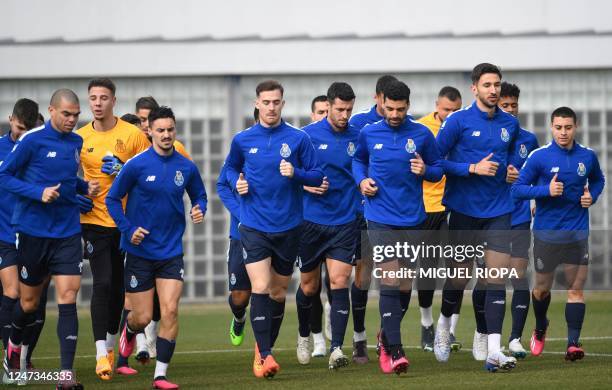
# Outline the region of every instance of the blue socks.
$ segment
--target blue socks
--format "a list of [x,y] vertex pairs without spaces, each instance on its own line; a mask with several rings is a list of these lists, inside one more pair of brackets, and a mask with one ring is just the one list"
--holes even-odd
[[365,322],[366,310],[368,298],[368,290],[362,290],[357,287],[353,282],[351,288],[351,302],[353,319],[353,323],[354,331],[359,333],[365,331]]
[[58,304],[59,314],[57,328],[57,333],[60,343],[61,370],[68,370],[72,369],[77,344],[78,330],[78,320],[76,303],[70,304]]
[[566,303],[565,310],[565,316],[567,324],[568,332],[568,341],[567,346],[576,346],[579,344],[579,340],[582,326],[584,319],[586,306],[585,303]]
[[505,284],[489,284],[487,287],[485,301],[485,309],[486,329],[488,334],[501,334],[505,314],[506,302],[506,297]]
[[250,318],[253,331],[262,359],[271,354],[271,344],[270,340],[271,322],[271,315],[269,303],[270,299],[268,294],[263,294],[251,293],[251,301]]
[[512,329],[509,341],[522,337],[523,332],[529,309],[530,301],[529,283],[525,277],[518,279],[512,279],[511,281],[514,289],[513,293],[511,306],[512,320]]
[[35,318],[35,313],[25,313],[22,308],[20,303],[18,301],[14,306],[12,321],[12,327],[10,337],[10,341],[15,345],[22,344],[23,340],[23,336],[25,329],[26,325],[32,323]]
[[234,333],[238,335],[242,334],[246,321],[243,320],[246,314],[246,306],[238,306],[234,304],[230,293],[228,300],[229,305],[234,317],[233,325],[233,329]]
[[543,300],[537,300],[535,296],[534,297],[532,293],[532,304],[536,321],[536,327],[535,325],[536,330],[544,331],[547,329],[548,325],[547,313],[551,298],[550,292]]
[[487,292],[486,287],[482,285],[477,283],[474,287],[472,294],[472,299],[477,331],[482,334],[488,334],[487,329],[487,322],[485,316],[485,312],[486,298]]
[[460,290],[453,286],[449,279],[447,279],[444,286],[442,293],[441,314],[446,317],[451,317],[457,305],[460,305],[460,299],[463,295],[463,290]]
[[285,300],[278,302],[270,298],[269,301],[271,317],[271,321],[270,342],[271,348],[273,347],[277,338],[279,334],[282,322],[284,317],[285,305]]
[[346,331],[350,307],[349,296],[349,291],[347,287],[342,289],[331,290],[331,294],[332,298],[330,318],[331,323],[332,335],[331,346],[330,351],[337,347],[342,347],[343,341]]
[[175,340],[168,340],[157,336],[156,346],[157,352],[157,361],[167,364],[169,363],[171,359],[175,349],[176,344]]
[[0,308],[0,325],[4,349],[6,350],[8,345],[8,339],[11,333],[12,326],[11,325],[11,321],[13,316],[13,312],[15,305],[18,301],[18,297],[14,299],[7,296],[2,296],[2,300]]
[[403,320],[403,319],[406,314],[407,313],[411,298],[411,294],[412,292],[411,290],[407,292],[401,291],[400,292],[400,299],[401,313],[401,317],[400,321]]
[[312,297],[306,296],[299,285],[296,294],[296,301],[298,320],[298,329],[300,337],[309,337],[311,329],[310,328],[310,317],[312,306]]
[[381,286],[379,305],[379,311],[385,336],[389,345],[401,345],[401,333],[400,329],[401,317],[401,312],[400,293],[396,288]]

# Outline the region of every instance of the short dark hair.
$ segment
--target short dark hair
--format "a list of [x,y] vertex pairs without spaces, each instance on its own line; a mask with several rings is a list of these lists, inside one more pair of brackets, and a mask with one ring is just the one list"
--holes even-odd
[[170,118],[174,120],[176,123],[176,120],[173,112],[171,108],[166,106],[161,106],[159,107],[151,110],[151,111],[148,116],[149,127],[153,128],[152,127],[152,124],[155,120],[165,118]]
[[335,99],[338,98],[343,101],[347,102],[355,99],[355,94],[352,88],[348,83],[344,82],[333,82],[328,89],[327,94],[327,99],[330,105],[334,103]]
[[282,97],[284,94],[284,89],[283,87],[278,81],[274,80],[266,80],[264,81],[259,83],[256,88],[256,96],[259,97],[260,93],[263,92],[269,91],[280,90]]
[[37,126],[40,126],[44,124],[45,122],[44,116],[39,112],[37,118]]
[[384,93],[385,87],[390,83],[394,81],[398,81],[397,78],[391,75],[384,75],[380,77],[379,77],[376,83],[376,90],[375,88],[376,95],[379,95],[380,93]]
[[151,96],[146,96],[144,97],[140,97],[137,101],[135,106],[136,112],[141,109],[145,109],[152,110],[160,107],[157,101]]
[[315,113],[314,112],[315,108],[315,104],[318,102],[326,102],[328,101],[328,97],[325,95],[320,95],[313,98],[313,99],[311,103],[311,112]]
[[37,103],[32,100],[25,98],[20,98],[15,104],[12,113],[12,117],[22,122],[28,130],[36,127],[36,123],[38,118],[39,111],[39,107]]
[[141,125],[141,121],[139,117],[135,115],[130,113],[127,113],[122,116],[121,117],[122,120],[132,124],[136,126],[140,126]]
[[518,86],[517,85],[506,82],[502,82],[501,84],[501,88],[500,97],[514,97],[518,99],[520,94],[520,90]]
[[107,78],[100,78],[96,79],[93,79],[89,82],[88,87],[88,92],[94,87],[102,87],[106,88],[111,91],[111,95],[115,96],[116,91],[116,87],[114,83],[111,79]]
[[410,90],[408,86],[404,83],[396,80],[388,84],[383,91],[384,96],[385,100],[388,99],[396,101],[406,100],[406,102],[409,102]]
[[461,95],[458,89],[454,87],[450,86],[445,86],[439,91],[438,96],[439,98],[444,97],[454,102],[461,98]]
[[551,123],[552,123],[555,117],[569,118],[573,118],[574,124],[577,124],[577,116],[575,112],[575,111],[568,107],[564,106],[556,108],[552,113],[551,116]]
[[488,63],[480,63],[473,68],[471,75],[472,84],[476,85],[480,79],[484,74],[491,73],[497,74],[501,80],[502,76],[501,70],[495,65]]

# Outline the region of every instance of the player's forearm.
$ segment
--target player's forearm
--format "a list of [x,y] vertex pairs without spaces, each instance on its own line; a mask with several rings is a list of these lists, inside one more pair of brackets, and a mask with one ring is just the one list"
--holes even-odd
[[426,165],[426,168],[424,176],[423,175],[424,180],[431,182],[437,182],[441,180],[444,175],[444,171],[442,167],[437,165]]
[[76,188],[77,193],[81,195],[87,195],[89,190],[88,182],[79,177],[77,177]]
[[28,183],[16,178],[5,172],[0,173],[0,188],[4,190],[20,196],[39,201],[43,200],[42,199],[42,195],[44,191],[44,187],[35,185]]
[[120,198],[113,194],[109,193],[106,198],[105,201],[109,214],[116,224],[118,229],[123,233],[127,233],[134,230],[130,222],[125,215],[123,208],[122,203]]
[[353,176],[357,185],[358,187],[362,181],[368,177],[368,169],[367,165],[356,159],[353,159],[352,166],[352,170]]
[[316,168],[308,170],[306,170],[299,168],[294,168],[294,172],[293,179],[299,183],[308,186],[317,187],[321,185],[323,180],[324,175],[322,171]]
[[518,199],[524,199],[522,200],[543,198],[550,196],[549,185],[533,186],[519,183],[515,183],[511,188],[511,193],[513,198]]
[[470,175],[470,165],[472,164],[466,163],[460,163],[447,160],[441,160],[441,164],[443,171],[446,175],[466,177]]

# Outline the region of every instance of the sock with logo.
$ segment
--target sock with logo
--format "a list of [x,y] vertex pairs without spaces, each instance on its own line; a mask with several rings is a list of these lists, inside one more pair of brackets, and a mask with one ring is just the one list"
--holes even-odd
[[321,294],[322,285],[323,284],[319,283],[319,287],[317,293],[313,296],[311,300],[312,306],[310,313],[310,320],[309,318],[310,325],[310,329],[313,334],[321,333],[322,329],[322,323],[323,307],[320,294]]
[[400,299],[401,313],[401,317],[400,322],[404,317],[407,313],[411,298],[411,294],[412,292],[411,290],[406,292],[404,291],[400,291]]
[[506,297],[505,284],[495,284],[489,283],[486,290],[485,315],[488,339],[489,352],[495,352],[501,349],[500,339],[502,330],[506,306]]
[[271,354],[270,332],[271,330],[271,317],[269,300],[269,294],[251,293],[251,301],[250,318],[253,331],[259,350],[261,357],[264,358]]
[[271,319],[271,330],[270,343],[272,349],[278,337],[284,316],[285,306],[285,299],[281,302],[276,301],[270,298],[270,302],[269,303],[270,307]]
[[58,316],[57,333],[60,343],[60,350],[61,370],[68,370],[72,369],[77,344],[78,330],[78,320],[76,303],[70,304],[58,304]]
[[302,289],[299,285],[296,294],[296,301],[298,321],[298,329],[300,337],[309,337],[311,331],[310,326],[310,320],[312,305],[312,297],[306,295]]
[[156,342],[157,355],[156,360],[156,365],[154,375],[154,379],[162,378],[166,378],[166,371],[175,349],[176,344],[175,340],[168,340],[158,336]]
[[487,291],[485,285],[478,283],[474,287],[472,294],[472,299],[477,331],[482,334],[487,334],[487,322],[485,316],[485,311]]
[[13,316],[14,307],[18,301],[18,298],[11,298],[3,294],[0,309],[0,324],[2,335],[4,350],[6,350],[8,345],[8,339],[11,333],[11,320]]
[[447,279],[443,288],[442,294],[441,313],[445,317],[450,318],[452,315],[459,300],[460,296],[462,296],[463,290],[460,290],[453,286],[450,280],[451,279]]
[[547,313],[551,298],[550,292],[542,300],[538,300],[532,292],[532,304],[535,317],[536,321],[535,329],[543,331],[547,329],[548,325]]
[[522,336],[529,309],[530,299],[529,285],[527,279],[524,277],[517,279],[512,279],[513,293],[511,305],[512,321],[512,329],[509,341],[519,338]]
[[368,298],[368,290],[363,290],[358,288],[353,281],[351,288],[351,301],[353,321],[354,332],[360,333],[365,331],[365,320],[366,310]]
[[25,313],[19,301],[14,306],[13,312],[12,323],[12,327],[10,335],[10,340],[12,344],[16,346],[22,344],[26,325],[31,323],[35,318],[35,313]]
[[48,293],[48,286],[44,287],[40,298],[39,305],[36,312],[36,325],[33,330],[31,337],[29,341],[29,347],[27,351],[26,361],[30,363],[32,354],[36,346],[45,323],[46,317],[46,309]]
[[566,303],[565,310],[565,316],[567,324],[568,332],[568,341],[567,346],[578,346],[581,330],[585,315],[585,311],[586,307],[585,303]]
[[400,330],[401,316],[401,311],[400,292],[396,289],[398,288],[381,286],[379,305],[379,310],[381,318],[382,326],[386,338],[389,345],[397,345],[401,344],[401,334]]
[[349,288],[344,288],[340,289],[331,289],[332,300],[330,317],[332,333],[331,350],[337,347],[342,347],[343,342],[347,327],[350,307],[349,292]]

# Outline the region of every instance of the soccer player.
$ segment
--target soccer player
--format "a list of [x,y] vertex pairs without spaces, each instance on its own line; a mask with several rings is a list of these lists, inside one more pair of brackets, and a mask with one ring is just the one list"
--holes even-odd
[[329,108],[329,104],[326,95],[319,95],[314,98],[311,103],[311,121],[314,122],[320,121],[328,115]]
[[565,308],[565,315],[567,326],[567,347],[565,359],[572,361],[584,358],[584,351],[579,341],[586,308],[584,300],[583,289],[588,273],[589,252],[588,247],[589,225],[589,209],[597,200],[603,191],[605,179],[594,151],[575,142],[575,137],[578,126],[575,112],[570,107],[559,107],[551,113],[552,142],[532,152],[522,168],[518,179],[512,187],[512,195],[519,199],[536,199],[536,208],[533,227],[534,233],[534,251],[536,278],[532,298],[536,324],[531,340],[531,355],[538,356],[543,352],[548,325],[547,312],[551,298],[550,292],[557,266],[563,263],[567,290],[567,302]]
[[[17,199],[16,195],[8,191],[3,191],[0,195],[0,260],[0,276],[2,296],[0,311],[0,328],[2,332],[3,349],[6,353],[7,345],[11,330],[11,324],[13,309],[19,298],[19,283],[17,265],[16,233],[11,223],[13,212]],[[18,139],[29,130],[36,127],[39,107],[37,103],[29,99],[22,98],[17,101],[9,118],[10,129],[8,133],[0,138],[0,166],[4,160],[15,146]],[[41,329],[35,321],[33,324],[29,324],[26,333],[39,333],[34,337],[38,338]],[[30,345],[29,349],[22,354],[22,360],[26,360],[26,355],[31,355],[34,345]],[[40,317],[39,311],[45,312],[41,302],[36,317]],[[24,349],[26,340],[33,337],[26,334],[24,338]],[[25,367],[20,361],[20,366]],[[23,362],[27,365],[28,360]]]
[[251,293],[251,284],[246,269],[243,257],[243,247],[240,240],[240,233],[238,229],[240,221],[240,198],[235,188],[231,187],[227,179],[225,166],[223,167],[219,175],[216,186],[219,197],[230,214],[231,219],[229,235],[230,241],[228,251],[228,272],[229,288],[230,294],[228,298],[228,302],[233,315],[229,332],[231,344],[238,347],[242,344],[244,337],[244,327],[246,323],[246,309],[248,305]]
[[330,316],[332,336],[329,363],[329,369],[337,369],[349,365],[349,359],[341,352],[350,309],[349,284],[355,252],[356,224],[356,211],[360,196],[352,176],[352,160],[359,131],[348,123],[354,105],[355,95],[350,85],[343,82],[334,82],[329,88],[327,94],[329,109],[328,116],[301,129],[309,135],[317,154],[317,158],[325,175],[322,185],[318,187],[304,186],[304,220],[302,227],[298,264],[301,273],[300,282],[296,295],[296,303],[298,312],[299,330],[297,345],[297,357],[300,364],[308,364],[311,358],[310,325],[312,302],[320,292],[321,278],[321,263],[325,261],[330,278],[331,310]]
[[[143,329],[152,320],[154,285],[159,296],[161,312],[161,325],[157,342],[157,359],[152,387],[156,389],[178,389],[179,386],[167,380],[166,372],[175,348],[175,342],[178,332],[178,304],[182,292],[184,273],[182,238],[185,228],[183,195],[186,191],[192,203],[190,214],[193,223],[202,223],[206,211],[207,197],[199,171],[192,161],[175,152],[174,144],[176,133],[174,114],[170,108],[162,106],[151,111],[149,115],[150,133],[152,137],[152,146],[126,163],[113,184],[106,199],[108,209],[121,233],[121,246],[127,253],[125,267],[125,289],[132,307],[121,335],[119,352],[124,356],[129,356],[134,348],[136,332]],[[121,200],[127,195],[128,201],[124,212]]]
[[[370,247],[367,235],[361,233],[367,230],[366,220],[363,216],[363,200],[360,200],[358,207],[358,225],[355,261],[355,275],[354,280],[351,286],[351,307],[353,318],[353,361],[358,364],[366,364],[369,360],[367,352],[367,338],[365,326],[365,319],[368,297],[368,291],[370,286],[372,269],[373,265],[370,253]],[[365,125],[377,122],[384,119],[383,102],[384,104],[384,90],[388,84],[397,80],[394,76],[388,75],[383,75],[377,79],[374,100],[377,103],[368,110],[353,115],[349,121],[350,124],[361,130]]]
[[71,131],[77,122],[80,111],[78,98],[72,90],[60,89],[53,93],[49,109],[51,119],[42,127],[23,135],[0,166],[0,188],[18,195],[12,219],[12,223],[19,236],[17,255],[20,278],[20,302],[15,305],[12,330],[8,345],[5,363],[11,371],[19,368],[24,325],[32,322],[47,276],[51,275],[54,281],[59,311],[58,330],[61,364],[61,370],[66,372],[66,378],[58,384],[57,389],[81,389],[82,385],[78,383],[71,372],[77,343],[78,325],[76,298],[80,286],[82,267],[81,227],[79,219],[79,209],[76,197],[77,192],[95,197],[99,194],[99,183],[93,180],[88,183],[78,178],[77,174],[83,140]]
[[[449,229],[451,244],[476,246],[486,243],[484,258],[487,268],[510,268],[510,244],[507,237],[511,224],[510,216],[514,206],[507,181],[512,168],[508,166],[519,130],[518,119],[498,108],[501,84],[501,72],[497,66],[483,62],[472,70],[472,90],[476,99],[471,105],[448,116],[438,133],[437,140],[445,172],[447,179],[442,203],[450,210]],[[516,358],[505,356],[501,351],[501,333],[505,311],[505,279],[489,277],[486,281],[480,281],[474,288],[472,296],[477,327],[473,344],[473,354],[476,360],[486,360],[486,370],[511,369],[516,365]],[[443,290],[442,305],[434,342],[434,352],[438,361],[447,362],[450,351],[450,318],[469,279],[465,278],[448,278]],[[473,258],[463,261],[453,261],[453,266],[460,269],[471,270]]]
[[[80,195],[82,231],[93,280],[91,302],[90,306],[94,341],[96,348],[96,373],[101,380],[111,380],[114,361],[114,349],[124,302],[123,273],[125,255],[120,246],[121,235],[107,209],[105,200],[112,184],[126,161],[149,147],[147,139],[138,128],[116,117],[113,112],[116,101],[116,87],[112,80],[104,78],[90,80],[88,87],[88,101],[94,120],[75,132],[83,138],[83,146],[80,159],[85,180],[95,179],[101,184],[100,195],[92,199]],[[88,201],[94,205],[88,212],[84,204]],[[119,373],[124,374],[127,369],[120,365]]]
[[[446,179],[444,177],[438,182],[423,181],[423,197],[426,214],[423,230],[428,231],[425,241],[440,240],[440,235],[433,232],[443,232],[448,230],[448,214],[442,202],[442,198]],[[460,109],[462,104],[461,94],[455,87],[445,86],[439,91],[435,106],[435,110],[416,121],[428,127],[435,138],[438,133],[441,125],[449,114]],[[421,345],[423,350],[432,352],[435,333],[433,324],[432,305],[436,279],[418,279],[418,296],[421,318]],[[461,345],[455,338],[455,328],[459,315],[460,310],[456,309],[451,318],[451,326],[450,333],[452,348],[457,351]],[[426,268],[435,267],[439,259],[435,258],[427,258],[420,260],[426,262],[420,266]],[[456,308],[461,308],[461,298]]]
[[[408,118],[410,89],[401,81],[393,81],[385,86],[383,102],[385,120],[366,126],[361,130],[353,162],[353,175],[365,199],[365,216],[367,220],[369,240],[373,248],[391,246],[400,241],[420,245],[418,230],[426,218],[423,201],[422,182],[424,177],[431,181],[439,181],[443,174],[435,139],[427,127]],[[411,279],[386,276],[382,274],[381,281],[379,307],[382,326],[379,336],[381,343],[379,366],[384,373],[401,373],[407,371],[409,364],[402,346],[400,327],[401,321],[407,312],[410,300],[412,283]],[[392,256],[376,264],[383,271],[395,271],[415,265],[398,256]]]
[[[509,339],[509,351],[516,359],[524,359],[527,353],[520,342],[527,317],[530,300],[529,283],[526,274],[531,243],[531,217],[530,200],[514,199],[514,209],[511,216],[511,268],[517,271],[518,278],[510,278],[513,286],[513,293],[511,305],[512,321],[512,329]],[[520,128],[512,157],[512,164],[518,171],[522,167],[529,154],[539,146],[536,136],[530,131]],[[515,85],[502,81],[498,106],[503,110],[517,117],[519,112],[519,101],[520,89]]]
[[296,259],[302,219],[302,186],[321,186],[324,174],[318,169],[315,151],[307,134],[287,124],[280,117],[284,105],[282,85],[274,80],[260,82],[256,88],[256,105],[259,110],[259,123],[237,134],[234,138],[225,164],[227,177],[231,185],[240,195],[240,235],[246,256],[244,260],[252,287],[250,317],[256,341],[253,371],[256,377],[272,377],[281,369],[272,354],[272,347],[278,335],[284,314],[286,291],[293,272],[293,265]]

